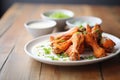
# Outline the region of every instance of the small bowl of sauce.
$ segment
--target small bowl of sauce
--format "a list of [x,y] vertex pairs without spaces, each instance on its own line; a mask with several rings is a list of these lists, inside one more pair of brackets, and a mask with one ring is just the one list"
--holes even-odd
[[66,24],[65,22],[68,20],[73,18],[74,16],[74,12],[70,11],[71,10],[61,9],[57,9],[53,10],[49,10],[42,13],[41,16],[43,19],[48,19],[56,21],[57,23],[56,27],[58,31],[64,31]]
[[56,25],[56,22],[52,20],[47,20],[42,19],[38,20],[32,20],[25,23],[24,25],[28,32],[31,33],[32,36],[35,37],[39,37],[39,36],[52,33],[53,30]]
[[66,23],[69,28],[74,28],[72,27],[79,26],[77,27],[83,26],[84,27],[88,24],[92,27],[96,25],[96,24],[101,25],[102,23],[102,19],[98,18],[100,17],[90,16],[82,16],[80,17],[71,19],[66,21]]

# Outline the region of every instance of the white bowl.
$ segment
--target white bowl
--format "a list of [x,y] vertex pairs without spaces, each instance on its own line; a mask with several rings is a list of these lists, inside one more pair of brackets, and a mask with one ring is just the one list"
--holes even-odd
[[[70,18],[73,18],[74,14],[72,11],[63,9],[57,9],[55,10],[50,10],[45,12],[41,14],[41,17],[45,19],[55,20],[57,23],[56,28],[57,26],[57,29],[61,31],[64,30],[64,29],[66,25],[65,21],[66,23],[66,20],[72,19]],[[48,17],[52,14],[57,12],[58,12],[59,12],[69,16],[68,18],[54,18]]]
[[102,20],[100,18],[92,16],[82,16],[78,18],[74,18],[66,21],[67,26],[70,28],[77,26],[82,26],[80,25],[85,26],[88,24],[92,27],[96,24],[102,25],[100,24],[102,24]]
[[24,24],[25,28],[27,29],[29,33],[31,33],[33,37],[36,37],[47,34],[52,33],[53,30],[56,25],[56,22],[52,20],[45,20],[41,19],[39,20],[33,20],[29,21]]

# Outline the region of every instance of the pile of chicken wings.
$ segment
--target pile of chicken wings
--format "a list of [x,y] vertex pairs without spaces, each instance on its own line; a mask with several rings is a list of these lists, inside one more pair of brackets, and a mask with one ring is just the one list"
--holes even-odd
[[70,58],[70,60],[80,60],[80,56],[83,52],[84,55],[84,51],[88,48],[92,50],[93,50],[93,55],[97,58],[103,57],[108,55],[105,53],[109,53],[113,51],[115,44],[112,40],[107,37],[102,37],[103,30],[102,32],[101,26],[96,24],[94,27],[91,27],[88,25],[84,27],[74,27],[67,31],[56,35],[54,36],[50,36],[50,40],[52,49],[54,53],[59,54],[64,53],[64,54],[69,56]]

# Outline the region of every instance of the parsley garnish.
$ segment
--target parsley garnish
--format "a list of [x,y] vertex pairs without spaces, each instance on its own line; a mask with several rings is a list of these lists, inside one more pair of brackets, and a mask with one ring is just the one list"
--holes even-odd
[[51,48],[43,48],[43,49],[45,53],[46,54],[50,54],[51,50]]

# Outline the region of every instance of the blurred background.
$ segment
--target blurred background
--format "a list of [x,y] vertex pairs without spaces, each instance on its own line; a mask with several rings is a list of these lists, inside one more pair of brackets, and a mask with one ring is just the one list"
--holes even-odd
[[82,4],[95,5],[101,5],[114,6],[120,6],[120,0],[1,0],[0,3],[0,17],[2,17],[2,16],[9,7],[13,4],[17,2],[26,3],[41,3],[39,4],[46,3],[59,4]]

